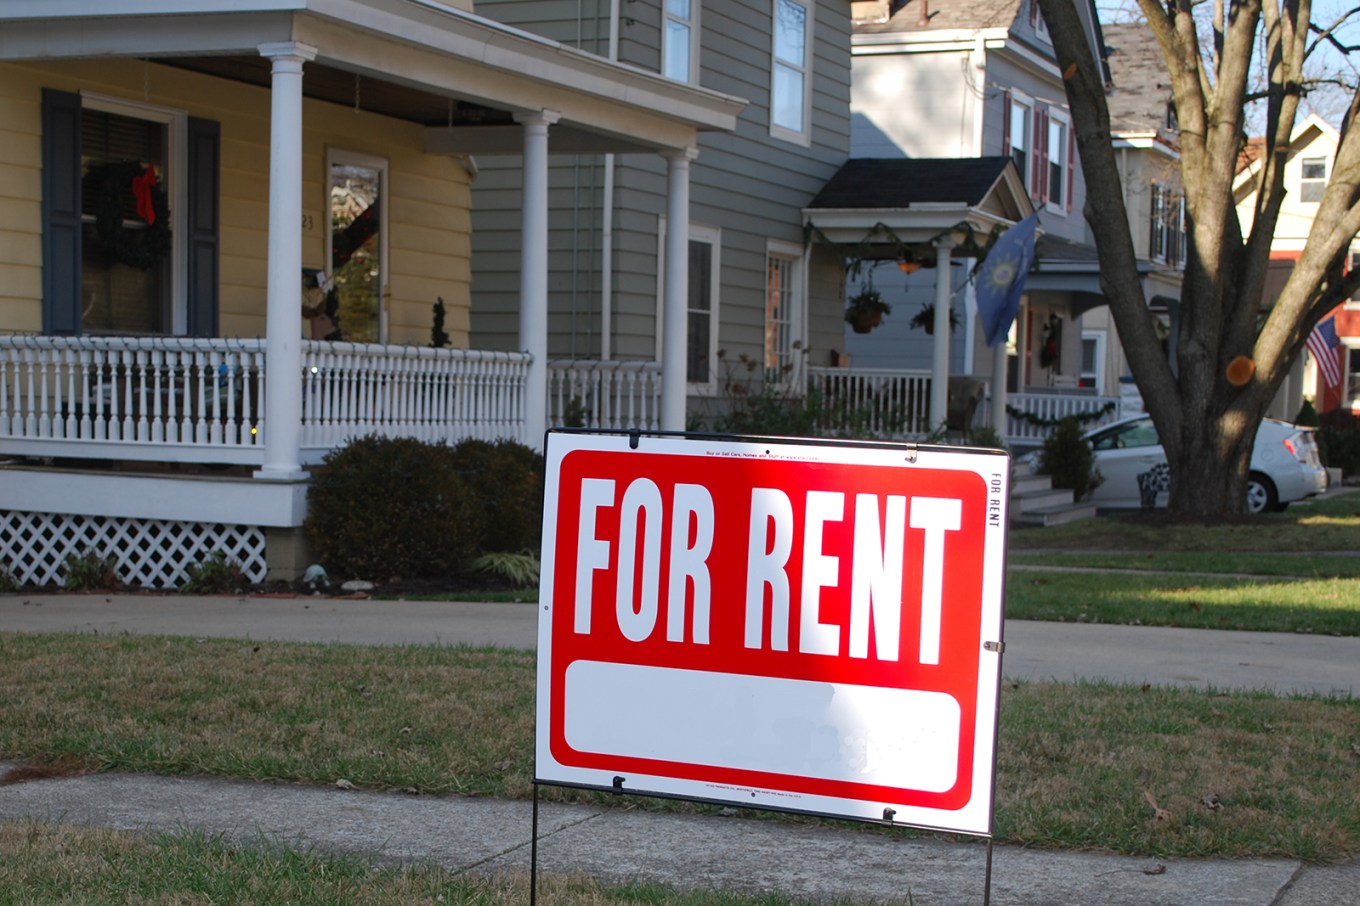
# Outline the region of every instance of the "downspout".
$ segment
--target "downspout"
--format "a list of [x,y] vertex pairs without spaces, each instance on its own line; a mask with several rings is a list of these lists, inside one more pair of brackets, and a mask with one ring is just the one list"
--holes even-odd
[[[615,155],[607,152],[604,157],[601,229],[601,326],[600,350],[601,360],[609,361],[612,357],[612,249]],[[610,61],[617,62],[619,49],[620,0],[610,0],[608,57]]]
[[[971,71],[966,82],[968,92],[972,99],[971,107],[972,119],[972,157],[983,157],[986,74],[985,41],[980,33],[975,38],[973,47],[966,62]],[[964,355],[963,370],[965,374],[973,374],[975,370],[975,358],[974,349],[976,341],[977,311],[974,281],[968,279],[964,294]],[[966,259],[964,263],[965,274],[971,274],[976,264],[976,259]]]

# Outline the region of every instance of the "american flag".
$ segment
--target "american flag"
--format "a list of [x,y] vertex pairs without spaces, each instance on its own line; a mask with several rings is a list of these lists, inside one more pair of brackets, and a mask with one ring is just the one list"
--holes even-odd
[[1339,353],[1339,342],[1335,324],[1335,315],[1329,315],[1317,324],[1306,340],[1307,348],[1317,364],[1325,388],[1332,388],[1340,386],[1342,377]]

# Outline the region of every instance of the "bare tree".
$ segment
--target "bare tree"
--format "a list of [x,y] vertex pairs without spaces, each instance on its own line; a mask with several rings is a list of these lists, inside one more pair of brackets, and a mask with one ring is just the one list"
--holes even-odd
[[[1285,195],[1284,166],[1304,87],[1304,68],[1311,51],[1334,29],[1311,30],[1312,0],[1213,0],[1212,15],[1197,17],[1193,0],[1137,0],[1149,36],[1160,48],[1172,88],[1180,135],[1180,163],[1186,200],[1189,251],[1177,319],[1178,342],[1173,363],[1165,356],[1139,285],[1133,244],[1112,143],[1104,79],[1091,53],[1082,0],[1039,0],[1064,77],[1087,188],[1086,215],[1100,256],[1102,285],[1137,383],[1163,443],[1171,469],[1170,510],[1179,517],[1212,520],[1241,514],[1255,430],[1318,319],[1360,286],[1360,271],[1343,276],[1345,252],[1360,226],[1360,139],[1349,129],[1360,95],[1351,90],[1334,167],[1303,251],[1280,295],[1262,306],[1272,239]],[[1246,135],[1245,107],[1257,98],[1264,106],[1264,131],[1251,231],[1243,236],[1232,187]]]

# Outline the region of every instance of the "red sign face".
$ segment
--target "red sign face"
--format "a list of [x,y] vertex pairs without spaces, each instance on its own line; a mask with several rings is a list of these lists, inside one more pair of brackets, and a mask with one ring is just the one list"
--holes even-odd
[[641,438],[636,450],[620,435],[550,434],[541,595],[538,775],[544,781],[608,787],[620,776],[624,789],[881,820],[887,809],[902,823],[988,833],[998,656],[984,644],[1000,641],[1000,588],[1009,464],[1004,454],[863,446]]

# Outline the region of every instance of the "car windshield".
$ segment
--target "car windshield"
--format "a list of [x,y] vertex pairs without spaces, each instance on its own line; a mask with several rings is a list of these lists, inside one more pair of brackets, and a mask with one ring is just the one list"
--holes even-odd
[[1096,450],[1105,450],[1152,446],[1159,443],[1155,428],[1150,418],[1143,418],[1115,426],[1098,433],[1092,437],[1092,447]]

